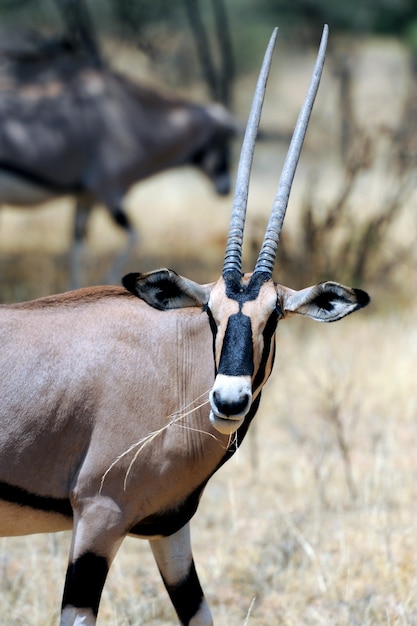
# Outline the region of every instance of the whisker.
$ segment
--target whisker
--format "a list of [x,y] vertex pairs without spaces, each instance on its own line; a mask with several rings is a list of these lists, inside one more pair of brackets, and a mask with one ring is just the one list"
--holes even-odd
[[229,438],[229,447],[232,445],[234,445],[236,453],[239,449],[239,443],[237,435],[237,431],[236,431],[230,435]]
[[170,426],[172,422],[171,422],[159,430],[152,433],[146,439],[142,444],[135,454],[129,465],[125,474],[123,485],[124,492],[126,491],[127,485],[127,480],[134,463],[139,455],[146,445],[155,439],[159,434],[165,430]]
[[[200,429],[194,428],[186,424],[179,424],[178,422],[200,408],[207,404],[209,400],[205,401],[187,412],[179,414],[175,417],[164,427],[148,436],[148,438],[139,448],[132,459],[127,469],[124,480],[124,490],[126,490],[127,482],[128,477],[133,466],[143,448],[159,434],[170,426],[175,425],[184,429],[205,434],[211,437],[215,440],[225,449],[222,443],[216,435]],[[189,406],[193,403],[191,403],[185,406]],[[202,397],[203,393],[199,398]]]
[[202,434],[204,434],[212,438],[218,442],[223,449],[227,450],[228,446],[229,445],[226,446],[220,441],[216,435],[207,431],[189,426],[185,424],[175,424],[181,428]]
[[[171,420],[169,424],[169,425],[174,424],[179,420],[191,414],[204,406],[209,403],[209,402],[208,398],[207,400],[201,403],[195,407],[186,412],[176,413],[171,414]],[[191,405],[186,405],[189,406]],[[183,407],[186,408],[188,407]]]
[[[188,414],[189,413],[184,413],[185,410],[206,395],[208,395],[210,391],[210,389],[201,394],[196,398],[183,407],[181,410],[176,412],[169,415],[168,415],[166,419],[173,418],[177,414],[181,415],[179,416]],[[190,412],[192,412],[203,406],[209,402],[209,401],[208,397],[207,400],[206,400],[199,405],[193,408]]]
[[183,424],[179,424],[178,422],[209,403],[209,399],[206,400],[193,407],[195,403],[208,394],[210,390],[207,390],[192,401],[187,404],[180,410],[170,414],[166,418],[169,422],[164,426],[157,430],[150,433],[133,444],[127,449],[116,457],[104,473],[101,479],[99,493],[101,493],[103,488],[105,479],[111,470],[126,456],[134,450],[139,447],[135,453],[127,469],[124,480],[124,490],[126,490],[127,480],[134,463],[143,449],[159,435],[172,425],[180,426],[185,429],[193,430],[210,436],[217,440],[222,445],[214,434]]
[[148,440],[152,439],[169,426],[169,424],[160,429],[152,432],[138,441],[133,444],[126,450],[116,457],[116,458],[110,465],[104,473],[101,479],[99,493],[101,493],[103,488],[104,482],[106,478],[109,473],[115,466],[121,460],[138,446],[141,446],[140,451],[145,446]]

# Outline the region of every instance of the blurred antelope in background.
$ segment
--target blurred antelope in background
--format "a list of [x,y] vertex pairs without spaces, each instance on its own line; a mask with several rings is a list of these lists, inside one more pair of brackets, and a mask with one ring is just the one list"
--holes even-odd
[[0,307],[0,422],[0,535],[13,535],[74,529],[62,605],[61,625],[95,625],[102,591],[110,565],[127,534],[148,539],[166,587],[181,624],[207,626],[213,623],[195,568],[190,541],[190,523],[208,479],[237,451],[258,409],[262,390],[272,370],[275,352],[275,332],[278,322],[298,313],[323,322],[335,321],[367,305],[369,298],[365,292],[328,281],[297,292],[274,281],[272,276],[278,244],[292,183],[324,63],[327,35],[325,27],[314,72],[292,139],[261,249],[253,273],[242,273],[242,247],[251,164],[277,29],[272,35],[258,81],[241,153],[222,274],[216,283],[200,285],[167,269],[144,274],[131,273],[123,278],[123,287],[91,287],[30,302]]
[[[87,230],[87,225],[94,203],[101,203],[108,209],[114,221],[126,231],[129,241],[128,249],[119,257],[111,273],[112,277],[127,259],[136,240],[135,232],[123,207],[123,199],[133,184],[167,169],[186,165],[195,166],[209,178],[218,194],[228,194],[230,187],[230,141],[241,129],[237,121],[220,101],[204,105],[169,96],[138,84],[108,68],[98,47],[84,3],[61,3],[69,9],[65,13],[76,34],[67,40],[26,46],[26,50],[0,54],[0,205],[32,206],[66,194],[76,197],[76,206],[71,263],[72,287],[81,285],[80,259]],[[227,56],[228,46],[223,56],[224,67],[217,77],[211,62],[209,74],[212,96],[228,101],[230,88],[222,87],[223,83],[230,82],[227,70],[231,65]],[[78,7],[83,12],[73,13]]]

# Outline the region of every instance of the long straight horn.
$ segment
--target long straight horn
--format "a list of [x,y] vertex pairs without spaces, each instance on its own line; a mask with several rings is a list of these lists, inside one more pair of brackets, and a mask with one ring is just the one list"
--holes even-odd
[[315,66],[308,91],[302,108],[300,112],[285,161],[264,239],[254,272],[262,272],[267,279],[271,277],[275,261],[278,244],[287,207],[292,184],[314,102],[318,90],[325,58],[328,35],[328,26],[324,25],[321,42]]
[[241,272],[242,258],[242,245],[248,195],[250,174],[261,113],[272,56],[279,28],[275,28],[270,39],[259,76],[243,141],[239,162],[231,217],[223,267],[223,276],[229,272]]

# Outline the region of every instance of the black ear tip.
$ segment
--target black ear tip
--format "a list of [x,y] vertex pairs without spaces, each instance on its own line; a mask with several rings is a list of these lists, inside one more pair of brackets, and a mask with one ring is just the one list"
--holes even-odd
[[361,307],[364,307],[368,305],[370,301],[370,297],[368,293],[360,289],[353,289],[354,292],[357,298],[358,305]]
[[139,274],[137,273],[129,273],[122,278],[122,285],[129,291],[135,294],[136,294],[136,285]]

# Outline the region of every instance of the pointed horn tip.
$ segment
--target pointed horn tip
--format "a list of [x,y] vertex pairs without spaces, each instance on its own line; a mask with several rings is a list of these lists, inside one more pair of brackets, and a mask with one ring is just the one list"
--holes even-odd
[[[274,27],[267,46],[255,90],[242,145],[238,166],[232,208],[232,213],[230,223],[224,263],[226,264],[230,248],[233,244],[237,248],[241,249],[242,245],[248,195],[250,176],[257,135],[262,111],[263,102],[275,45],[278,33],[278,27]],[[230,243],[235,236],[236,238],[236,244]]]
[[319,85],[324,62],[329,30],[325,23],[323,30],[315,66],[307,93],[297,121],[282,172],[277,192],[271,212],[270,218],[255,268],[255,272],[265,270],[272,272],[282,227],[290,194],[293,179],[298,162],[314,101]]
[[321,42],[321,46],[322,46],[326,47],[327,45],[329,30],[329,28],[327,24],[324,24],[322,33]]

